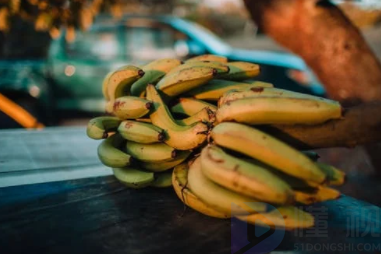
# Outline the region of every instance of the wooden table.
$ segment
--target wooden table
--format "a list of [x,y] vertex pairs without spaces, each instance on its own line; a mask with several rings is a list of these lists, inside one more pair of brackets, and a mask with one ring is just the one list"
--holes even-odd
[[[35,132],[22,130],[0,131],[0,253],[114,253],[201,253],[231,253],[231,237],[235,238],[237,228],[245,228],[246,224],[235,220],[222,220],[207,217],[183,206],[171,188],[165,189],[148,188],[140,190],[127,189],[113,178],[109,169],[101,165],[96,156],[96,147],[99,142],[87,138],[83,127],[73,128],[53,128]],[[347,252],[356,253],[364,250],[381,251],[381,209],[377,206],[344,195],[341,199],[303,208],[314,213],[317,223],[316,228],[286,232],[276,251],[289,251],[293,253],[340,253]],[[361,180],[365,190],[380,184],[376,179]],[[379,197],[379,192],[374,194],[375,199]],[[347,184],[359,185],[354,181]]]

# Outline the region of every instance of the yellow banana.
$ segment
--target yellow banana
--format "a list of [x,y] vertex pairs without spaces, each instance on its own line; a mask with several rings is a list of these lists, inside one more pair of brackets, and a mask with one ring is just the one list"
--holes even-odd
[[193,57],[185,61],[187,63],[195,61],[211,61],[223,63],[228,63],[228,59],[226,57],[222,56],[215,55],[211,54],[204,54],[199,56]]
[[193,115],[187,118],[179,120],[175,120],[178,124],[186,126],[189,125],[199,122],[210,123],[214,122],[214,113],[210,110],[208,108],[204,108],[200,110],[200,111]]
[[151,62],[141,68],[145,73],[143,77],[133,83],[131,87],[131,95],[141,97],[145,95],[146,86],[149,84],[156,84],[161,78],[167,74],[173,69],[181,65],[181,61],[177,59],[171,58],[165,58],[163,59],[159,59]]
[[260,67],[259,65],[247,62],[238,61],[236,62],[230,62],[227,64],[230,70],[228,73],[223,74],[219,75],[219,78],[227,80],[233,80],[240,81],[258,76],[260,73]]
[[169,171],[157,173],[154,174],[154,180],[151,184],[150,186],[152,187],[161,188],[171,187],[172,185],[172,170],[169,170]]
[[259,97],[257,98],[245,98],[223,104],[216,113],[216,117],[217,123],[233,121],[250,125],[263,124],[301,124],[310,125],[319,124],[331,119],[337,119],[342,117],[342,109],[339,103],[333,101],[331,102],[297,98],[289,98],[275,97],[263,98]]
[[191,98],[179,98],[179,102],[172,107],[171,108],[171,112],[173,113],[184,114],[190,116],[191,116],[197,113],[204,108],[208,108],[214,112],[217,110],[217,107],[214,105],[204,101]]
[[295,197],[296,201],[303,204],[308,205],[315,203],[331,200],[337,199],[340,197],[341,193],[338,191],[334,189],[326,187],[320,186],[310,191],[305,191],[307,190],[301,191],[295,191]]
[[182,126],[177,123],[173,118],[167,107],[153,85],[147,85],[147,99],[153,101],[153,108],[150,114],[150,118],[153,124],[159,127],[165,131],[166,135],[165,143],[174,148],[180,150],[191,150],[196,148],[203,144],[206,140],[207,134],[209,127],[205,124],[201,122],[196,123],[188,126]]
[[131,156],[125,153],[121,150],[121,148],[123,144],[123,139],[117,134],[115,134],[104,140],[98,145],[97,151],[99,160],[105,165],[109,167],[124,167],[130,165],[131,161]]
[[174,97],[181,94],[186,92],[192,89],[203,85],[214,78],[217,74],[217,70],[213,68],[207,67],[202,67],[195,66],[197,67],[190,67],[171,74],[162,78],[155,87],[168,97]]
[[315,163],[302,153],[283,142],[263,132],[249,126],[237,123],[221,123],[214,127],[211,132],[211,136],[215,143],[220,146],[236,151],[251,157],[271,166],[285,173],[304,180],[314,182],[321,184],[327,182],[327,176]]
[[277,227],[286,228],[284,229],[290,230],[298,228],[308,228],[314,226],[314,217],[310,214],[292,206],[285,206],[283,207],[279,207],[275,210],[271,211],[267,213],[260,213],[252,214],[244,216],[235,216],[239,219],[255,225],[266,225],[272,228]]
[[150,118],[137,118],[139,119],[135,119],[135,121],[147,123],[152,123],[152,122]]
[[86,133],[87,131],[87,136],[95,140],[107,138],[108,137],[108,133],[116,131],[121,121],[119,118],[110,116],[102,116],[100,117],[96,117],[90,120],[88,123]]
[[228,65],[225,64],[220,62],[210,61],[191,61],[178,66],[170,71],[168,74],[169,75],[175,72],[178,72],[184,69],[194,67],[208,67],[213,68],[217,70],[218,75],[228,73],[230,70],[228,66]]
[[209,145],[202,150],[201,155],[201,166],[203,174],[212,181],[228,189],[259,200],[271,203],[283,205],[284,204],[292,204],[294,201],[294,194],[290,186],[285,182],[264,168],[259,166],[234,157],[226,153],[220,148],[214,145]]
[[259,202],[255,199],[235,192],[218,185],[210,180],[203,174],[201,166],[201,159],[197,158],[190,166],[188,174],[188,185],[192,192],[204,202],[217,210],[229,215],[236,215],[259,212],[263,212],[267,211],[267,205],[261,202]]
[[118,132],[121,136],[127,140],[136,142],[141,143],[152,143],[163,142],[165,138],[165,135],[162,129],[149,123],[140,122],[136,121],[129,120],[125,120],[120,124],[118,128]]
[[171,161],[176,157],[177,153],[176,149],[173,148],[163,143],[157,143],[147,144],[139,143],[131,141],[128,141],[126,145],[126,152],[134,158],[141,161],[150,162],[158,162]]
[[196,99],[203,100],[217,101],[222,96],[227,92],[231,90],[243,90],[251,88],[260,87],[273,87],[272,83],[268,83],[259,81],[253,84],[249,84],[241,82],[224,80],[218,79],[213,79],[204,85],[191,90],[184,94],[188,97],[192,97]]
[[217,218],[230,218],[230,214],[221,212],[217,210],[209,205],[205,203],[193,193],[187,184],[188,180],[188,172],[189,168],[187,163],[182,163],[174,168],[172,176],[172,184],[174,188],[175,192],[180,200],[186,205],[199,212],[205,215]]
[[109,100],[108,89],[108,82],[109,78],[113,73],[114,72],[109,72],[105,77],[102,84],[102,92],[105,99],[107,101]]
[[165,171],[169,169],[173,168],[181,163],[187,159],[191,153],[191,151],[178,151],[176,157],[169,161],[159,162],[148,162],[138,161],[138,165],[144,169],[149,170],[147,171],[160,172]]
[[137,80],[144,76],[144,71],[136,66],[129,65],[120,68],[115,71],[111,74],[109,76],[107,80],[107,89],[108,99],[112,101],[119,97],[129,95],[130,93],[130,88],[133,83]]
[[318,162],[316,164],[322,172],[323,171],[327,176],[328,182],[330,185],[339,186],[344,184],[346,180],[346,174],[342,171],[333,166],[326,164]]
[[118,182],[119,181],[128,187],[137,189],[147,187],[151,185],[154,181],[155,180],[154,175],[154,173],[150,172],[146,172],[141,170],[130,167],[127,167],[123,168],[112,168],[114,176],[117,178]]
[[150,110],[152,106],[152,102],[149,101],[145,99],[133,96],[124,96],[116,99],[113,104],[113,114],[119,118],[123,120],[126,119],[136,119],[144,116],[149,113]]

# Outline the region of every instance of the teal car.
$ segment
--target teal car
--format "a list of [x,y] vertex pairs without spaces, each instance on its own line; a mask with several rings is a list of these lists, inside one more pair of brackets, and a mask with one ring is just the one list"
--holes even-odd
[[51,42],[47,59],[40,62],[21,61],[16,64],[0,64],[4,69],[0,69],[8,78],[0,80],[0,93],[4,93],[17,102],[27,103],[27,109],[44,123],[49,125],[53,125],[62,118],[77,115],[83,115],[94,116],[104,112],[104,101],[101,89],[102,80],[108,72],[121,66],[129,64],[141,66],[155,59],[169,57],[183,59],[202,54],[213,54],[225,56],[231,61],[246,61],[260,64],[262,72],[258,79],[263,81],[272,82],[278,87],[313,94],[324,95],[324,89],[314,77],[305,64],[299,57],[286,53],[249,50],[233,48],[207,29],[195,23],[173,16],[149,16],[131,15],[116,21],[109,17],[99,16],[89,31],[83,32],[77,31],[75,41],[69,42],[65,39],[66,33],[62,33],[61,37]]

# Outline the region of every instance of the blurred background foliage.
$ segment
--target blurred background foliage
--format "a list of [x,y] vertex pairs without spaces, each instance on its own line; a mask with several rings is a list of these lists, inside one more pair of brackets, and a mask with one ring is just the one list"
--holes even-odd
[[[77,28],[84,31],[90,27],[99,13],[110,13],[116,20],[125,14],[136,13],[148,15],[155,14],[173,14],[196,22],[208,28],[223,38],[246,34],[250,36],[260,34],[251,20],[243,5],[241,0],[210,1],[193,0],[67,0],[0,0],[0,58],[14,59],[27,58],[44,58],[51,39],[59,36],[61,29],[67,29],[66,38],[69,42],[74,40]],[[361,29],[381,23],[381,9],[373,9],[362,8],[349,2],[345,2],[339,5],[353,22]]]

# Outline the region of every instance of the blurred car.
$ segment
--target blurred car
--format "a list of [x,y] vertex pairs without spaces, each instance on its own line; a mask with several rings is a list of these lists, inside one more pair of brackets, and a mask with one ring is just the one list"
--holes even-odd
[[246,61],[260,64],[262,72],[257,80],[271,82],[278,87],[311,94],[324,95],[324,90],[300,57],[285,53],[249,50],[233,48],[207,29],[195,23],[172,16],[147,16],[129,15],[117,21],[109,17],[99,16],[91,28],[85,32],[77,31],[75,41],[67,42],[65,32],[57,39],[51,43],[47,61],[41,62],[34,62],[22,61],[12,64],[0,62],[0,73],[4,74],[0,82],[0,92],[5,94],[26,105],[28,110],[43,122],[47,123],[52,119],[66,112],[76,112],[96,114],[104,112],[104,100],[102,95],[101,86],[103,79],[108,72],[124,65],[130,64],[140,66],[159,58],[175,58],[184,59],[203,54],[213,54],[225,56],[231,61]]

